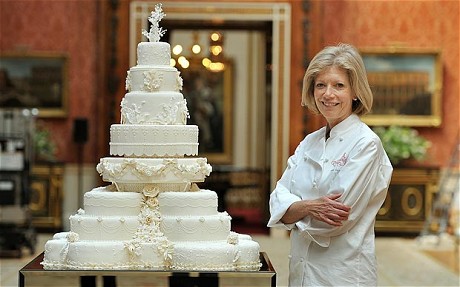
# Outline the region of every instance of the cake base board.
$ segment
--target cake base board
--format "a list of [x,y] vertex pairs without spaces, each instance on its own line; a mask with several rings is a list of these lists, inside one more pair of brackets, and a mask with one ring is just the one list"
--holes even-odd
[[189,286],[206,287],[219,287],[223,286],[248,287],[260,287],[265,286],[276,287],[276,273],[266,253],[260,251],[260,258],[262,265],[259,271],[193,271],[189,272],[185,271],[159,271],[137,270],[45,270],[40,263],[43,259],[44,253],[42,253],[22,268],[19,272],[19,287],[45,286],[88,287],[114,287],[137,286],[166,287],[185,287]]

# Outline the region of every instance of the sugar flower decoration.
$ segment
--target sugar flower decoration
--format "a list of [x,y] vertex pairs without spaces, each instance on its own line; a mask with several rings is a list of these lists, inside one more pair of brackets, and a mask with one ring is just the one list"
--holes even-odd
[[150,30],[148,33],[147,31],[143,29],[141,34],[148,38],[150,42],[159,42],[160,38],[165,34],[166,30],[165,30],[161,27],[159,27],[159,23],[165,15],[162,10],[162,4],[160,3],[155,5],[155,10],[151,12],[151,16],[147,19],[151,24]]
[[130,259],[133,260],[137,257],[141,255],[141,243],[137,240],[132,240],[124,242],[124,245],[128,252]]
[[231,231],[227,238],[227,242],[230,244],[237,245],[239,242],[238,234],[234,232]]
[[143,189],[142,191],[145,197],[150,197],[155,198],[159,195],[160,191],[158,187],[154,186],[155,185],[146,184]]
[[79,234],[74,232],[69,232],[66,236],[68,242],[77,242],[79,239]]

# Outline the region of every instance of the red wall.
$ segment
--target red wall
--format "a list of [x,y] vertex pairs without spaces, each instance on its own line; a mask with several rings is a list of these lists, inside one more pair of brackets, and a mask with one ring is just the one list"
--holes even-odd
[[[459,20],[460,10],[459,1],[377,1],[367,1],[349,0],[337,1],[329,0],[327,1],[315,2],[317,12],[313,19],[317,21],[311,30],[319,30],[320,35],[313,35],[314,42],[310,43],[316,50],[328,45],[344,42],[350,43],[359,48],[386,47],[396,46],[407,48],[428,48],[441,50],[443,71],[442,114],[442,126],[435,128],[418,128],[419,132],[433,143],[427,159],[422,165],[437,166],[446,166],[451,158],[451,152],[457,143],[460,124],[459,77]],[[291,134],[291,151],[295,146],[296,142],[301,136]],[[296,102],[290,107],[295,110]],[[296,37],[295,30],[292,37]],[[297,102],[298,97],[293,96]],[[319,123],[315,128],[323,123]]]
[[49,118],[45,119],[39,118],[38,121],[49,129],[57,146],[57,159],[66,162],[78,162],[77,146],[73,142],[73,122],[76,117],[88,118],[89,124],[89,141],[86,145],[84,157],[85,162],[94,162],[96,137],[95,133],[96,129],[96,108],[95,101],[97,97],[96,90],[96,65],[97,23],[96,18],[98,1],[86,1],[70,0],[66,1],[26,0],[17,0],[13,1],[0,1],[0,52],[23,52],[32,54],[37,52],[62,53],[68,56],[68,83],[69,107],[68,116],[64,118]]
[[[308,9],[304,11],[303,0],[289,0],[292,6],[291,97],[290,151],[292,152],[305,133],[318,128],[324,123],[321,118],[308,115],[308,121],[303,123],[304,111],[300,104],[300,84],[304,73],[303,56],[306,47],[310,58],[324,46],[341,42],[349,42],[360,48],[382,47],[396,45],[411,48],[426,48],[441,49],[443,66],[443,122],[439,128],[419,128],[420,133],[433,142],[428,161],[424,165],[445,166],[450,158],[450,153],[456,141],[460,124],[459,113],[459,16],[460,12],[459,1],[421,0],[409,1],[367,0],[346,0],[308,1]],[[0,1],[0,52],[24,50],[31,52],[49,52],[66,53],[69,57],[69,112],[67,118],[44,119],[46,126],[51,130],[58,145],[58,159],[68,163],[78,162],[76,147],[72,140],[73,120],[77,117],[84,117],[89,119],[89,141],[85,146],[84,162],[95,163],[108,145],[106,127],[100,121],[104,114],[98,116],[107,96],[101,92],[100,73],[107,71],[107,67],[101,67],[101,59],[108,56],[101,53],[101,45],[108,45],[100,39],[109,35],[101,35],[99,25],[110,25],[101,15],[108,2],[102,1],[58,0],[53,1],[39,0],[32,1],[26,0]],[[129,0],[120,0],[117,12],[118,21],[116,49],[118,64],[113,70],[120,80],[114,102],[114,116],[119,117],[119,101],[124,93],[124,81],[128,64]],[[310,22],[309,41],[305,47],[303,42],[303,22],[306,18]],[[233,0],[228,2],[249,2]],[[271,1],[252,1],[254,2],[277,2]],[[107,33],[113,27],[107,26]]]

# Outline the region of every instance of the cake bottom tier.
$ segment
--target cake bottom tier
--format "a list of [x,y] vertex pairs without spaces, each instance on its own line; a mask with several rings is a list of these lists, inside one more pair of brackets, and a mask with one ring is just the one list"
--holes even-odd
[[80,241],[76,238],[71,237],[76,234],[72,232],[62,232],[54,235],[53,239],[48,241],[45,245],[45,252],[42,264],[45,270],[158,270],[216,271],[258,271],[261,265],[259,258],[259,244],[252,240],[250,236],[233,233],[229,240],[213,241],[193,241],[173,242],[170,249],[164,248],[169,246],[169,242],[160,237],[156,243],[150,243],[127,241],[92,241],[86,240]]
[[171,269],[176,270],[180,270],[201,271],[205,270],[212,271],[257,271],[260,267],[259,251],[260,247],[258,243],[252,240],[250,236],[238,235],[238,242],[232,243],[225,241],[205,241],[183,242],[174,242],[174,256],[173,254]]
[[140,243],[131,245],[127,244],[130,241],[83,241],[69,242],[65,236],[69,233],[63,232],[55,235],[53,239],[48,241],[45,245],[45,253],[43,263],[44,269],[51,270],[63,270],[74,269],[78,270],[82,269],[95,270],[111,269],[120,270],[164,270],[168,268],[166,265],[163,255],[159,250],[159,243]]

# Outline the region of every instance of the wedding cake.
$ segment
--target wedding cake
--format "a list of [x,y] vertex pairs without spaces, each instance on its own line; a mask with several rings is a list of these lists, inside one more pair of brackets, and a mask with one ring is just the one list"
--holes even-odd
[[226,270],[235,271],[260,269],[259,244],[248,235],[238,234],[231,231],[231,217],[225,212],[217,212],[217,194],[213,191],[199,189],[196,183],[203,182],[212,170],[206,158],[198,157],[198,126],[187,125],[188,111],[186,102],[181,92],[183,82],[179,71],[170,65],[171,54],[169,43],[158,41],[165,32],[158,24],[165,15],[159,3],[149,18],[151,29],[142,33],[150,40],[137,45],[137,65],[129,69],[126,81],[127,92],[121,103],[121,123],[111,125],[110,133],[110,157],[100,159],[97,169],[103,180],[112,184],[95,188],[84,195],[83,208],[70,217],[70,231],[55,234],[45,245],[44,259],[41,264],[47,269],[124,269],[173,270]]

